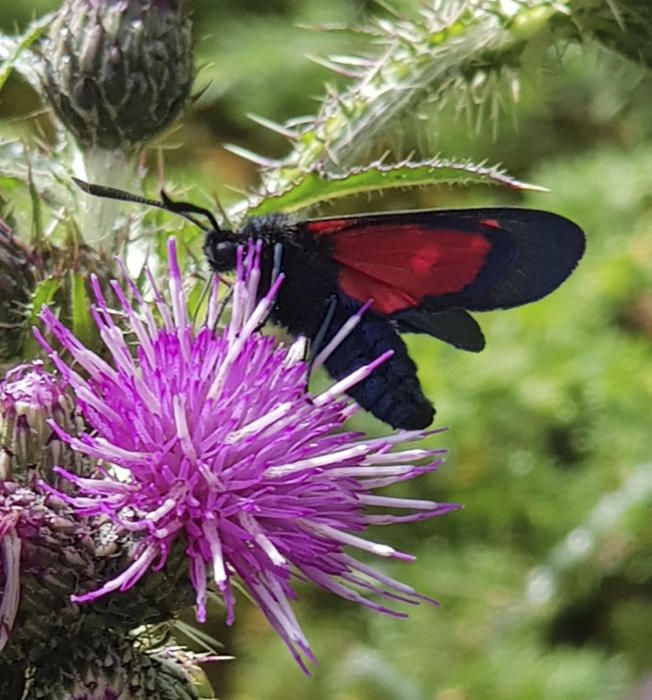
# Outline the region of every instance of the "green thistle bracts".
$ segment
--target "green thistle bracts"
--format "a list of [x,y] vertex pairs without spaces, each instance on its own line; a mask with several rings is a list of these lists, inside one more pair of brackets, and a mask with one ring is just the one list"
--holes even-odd
[[8,360],[19,354],[25,332],[25,317],[35,283],[29,252],[27,248],[14,234],[4,222],[0,219],[0,362]]
[[[0,579],[4,584],[3,596],[16,601],[11,610],[3,608],[0,635],[0,650],[3,664],[26,662],[38,666],[46,664],[56,648],[72,645],[79,639],[103,634],[109,628],[124,633],[146,624],[159,624],[175,617],[192,599],[188,585],[183,546],[175,547],[168,565],[124,595],[111,597],[93,604],[81,605],[71,601],[71,594],[96,587],[119,566],[125,567],[131,562],[135,543],[109,525],[79,519],[70,508],[55,497],[41,495],[14,482],[0,482],[0,519],[5,525],[10,518],[14,524],[10,538],[4,544],[4,559],[0,566]],[[15,553],[9,558],[7,547],[15,542]],[[3,673],[0,666],[0,691]]]
[[190,21],[182,9],[180,0],[142,0],[126,3],[115,0],[66,0],[53,22],[44,52],[47,64],[45,86],[50,101],[60,119],[73,134],[82,148],[95,147],[126,150],[147,141],[169,125],[181,112],[189,97],[193,76]]
[[39,668],[24,700],[103,700],[107,699],[126,700],[197,700],[198,696],[187,673],[176,660],[164,658],[142,650],[130,638],[104,631],[94,637],[80,640],[62,653],[53,654],[48,663]]

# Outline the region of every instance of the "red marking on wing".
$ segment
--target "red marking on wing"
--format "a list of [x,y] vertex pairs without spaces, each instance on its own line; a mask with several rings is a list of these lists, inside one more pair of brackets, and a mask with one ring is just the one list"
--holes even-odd
[[316,220],[308,222],[308,229],[314,236],[318,238],[322,236],[334,233],[349,227],[354,226],[357,220],[350,218],[345,219],[334,219]]
[[501,229],[502,228],[498,220],[494,219],[485,219],[480,221],[481,224],[489,228],[497,229]]
[[372,308],[378,313],[388,314],[419,305],[425,297],[435,297],[460,291],[474,280],[482,267],[491,245],[483,234],[449,230],[441,230],[417,224],[379,224],[360,226],[360,219],[310,223],[312,232],[316,224],[325,226],[316,235],[336,234],[332,239],[334,246],[332,257],[340,266],[338,282],[343,292],[362,303],[373,298]]

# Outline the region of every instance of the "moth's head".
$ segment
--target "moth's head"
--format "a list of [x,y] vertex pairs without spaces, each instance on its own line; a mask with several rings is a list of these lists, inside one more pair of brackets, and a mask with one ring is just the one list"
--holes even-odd
[[228,272],[236,269],[238,243],[234,235],[230,232],[212,228],[206,234],[204,245],[204,252],[209,263],[212,269],[217,272]]

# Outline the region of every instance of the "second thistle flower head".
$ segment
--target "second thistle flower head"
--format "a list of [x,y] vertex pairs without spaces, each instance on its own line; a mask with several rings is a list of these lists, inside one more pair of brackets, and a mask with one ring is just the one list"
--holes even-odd
[[[284,347],[257,331],[271,309],[282,275],[258,302],[260,246],[251,245],[239,258],[228,323],[219,328],[218,281],[213,286],[203,322],[195,327],[189,316],[173,242],[169,244],[168,302],[148,272],[154,301],[149,304],[126,276],[133,303],[119,284],[112,284],[124,323],[119,327],[96,282],[93,314],[110,359],[108,363],[85,347],[46,308],[42,320],[75,364],[75,370],[40,338],[59,371],[73,391],[90,431],[74,436],[57,427],[59,437],[75,449],[106,466],[95,480],[64,474],[80,488],[78,497],[64,497],[83,515],[104,517],[142,537],[131,566],[101,587],[76,598],[87,602],[112,591],[129,589],[151,569],[163,566],[174,538],[185,537],[190,579],[195,590],[198,619],[204,620],[208,583],[210,579],[225,602],[228,623],[234,618],[233,581],[238,578],[301,665],[313,656],[290,606],[293,577],[306,580],[347,599],[387,614],[398,614],[381,601],[419,602],[422,598],[414,590],[358,561],[344,548],[356,548],[385,558],[412,559],[408,555],[360,537],[368,526],[419,520],[446,513],[457,506],[376,495],[375,490],[437,469],[441,452],[399,447],[424,436],[420,431],[369,440],[352,432],[336,432],[356,409],[342,397],[346,390],[372,372],[383,356],[314,398],[307,393],[308,368],[296,346]],[[109,465],[120,466],[127,476],[118,477]]]
[[87,465],[80,454],[63,449],[48,422],[52,419],[69,431],[75,431],[79,422],[75,412],[75,406],[62,381],[45,370],[42,362],[35,362],[20,365],[7,372],[0,384],[0,481],[12,480],[24,484],[32,481],[34,472],[47,481],[52,482],[52,470],[55,465],[65,465],[68,470],[77,473],[82,473]]
[[45,88],[53,108],[68,130],[72,132],[80,146],[127,150],[148,140],[170,125],[188,101],[193,78],[193,66],[190,20],[181,0],[65,0],[50,29],[46,51]]

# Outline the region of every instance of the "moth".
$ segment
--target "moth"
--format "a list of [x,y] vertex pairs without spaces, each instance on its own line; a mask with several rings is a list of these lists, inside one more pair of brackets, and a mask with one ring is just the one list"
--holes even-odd
[[[420,386],[415,365],[400,334],[409,333],[427,334],[465,351],[480,352],[485,346],[484,335],[471,313],[515,307],[539,300],[558,288],[574,270],[585,250],[585,235],[579,226],[563,216],[540,210],[506,207],[430,210],[300,219],[281,214],[252,217],[237,231],[220,226],[210,211],[189,203],[171,201],[163,192],[161,201],[151,200],[110,188],[74,180],[89,194],[151,205],[183,215],[205,230],[204,252],[211,268],[221,274],[235,269],[238,246],[251,239],[263,242],[261,265],[263,281],[281,271],[286,275],[271,313],[271,321],[296,336],[304,336],[323,348],[363,305],[370,304],[357,325],[325,360],[325,368],[335,380],[342,378],[391,349],[393,356],[348,392],[365,409],[397,429],[423,429],[432,423],[435,410]],[[195,215],[205,216],[209,225],[202,225]],[[261,295],[270,287],[262,284]]]

